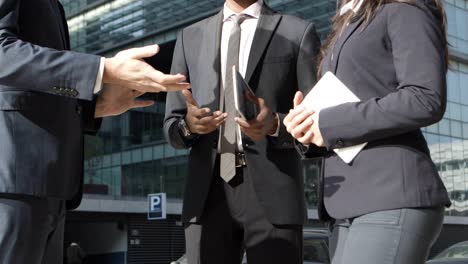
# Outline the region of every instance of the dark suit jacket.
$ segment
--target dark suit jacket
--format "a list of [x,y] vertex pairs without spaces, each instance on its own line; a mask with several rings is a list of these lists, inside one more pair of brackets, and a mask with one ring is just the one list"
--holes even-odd
[[[324,169],[324,201],[325,207],[331,216],[338,219],[349,218],[375,211],[409,207],[432,207],[450,204],[446,190],[431,159],[427,144],[419,128],[438,122],[444,114],[446,102],[446,73],[443,34],[439,25],[441,17],[436,11],[433,0],[417,0],[415,5],[397,3],[385,4],[366,27],[362,19],[355,21],[348,26],[332,48],[328,50],[322,73],[330,70],[351,89],[362,101],[357,103],[348,103],[322,110],[319,117],[320,130],[330,154],[325,158]],[[369,141],[368,146],[348,165],[330,151],[335,148],[355,145]]]
[[[297,90],[308,91],[315,83],[315,59],[320,44],[313,24],[294,17],[276,13],[264,6],[262,12],[252,46],[246,74],[246,78],[256,95],[265,99],[272,111],[279,113],[282,120],[292,106],[292,100]],[[305,210],[302,169],[299,156],[294,148],[294,142],[282,124],[278,138],[267,137],[255,143],[244,135],[243,142],[247,160],[247,169],[253,180],[255,190],[269,220],[276,224],[303,224],[305,217]],[[191,82],[194,99],[203,107],[208,107],[215,111],[219,108],[220,72],[220,45],[223,13],[220,13],[184,29],[178,37],[171,72],[186,74]],[[187,140],[180,133],[177,124],[186,115],[186,101],[181,93],[168,94],[164,127],[167,140],[176,148],[190,148],[189,169],[184,200],[183,217],[185,222],[199,219],[202,213],[213,175],[219,176],[219,172],[213,172],[217,151],[218,131],[200,136],[194,140]]]
[[29,195],[43,197],[51,197],[68,200],[77,197],[76,203],[80,200],[83,171],[83,132],[86,126],[90,131],[95,129],[94,115],[93,91],[101,58],[93,55],[86,55],[63,50],[69,49],[68,32],[62,7],[57,0],[0,0],[0,74],[0,139],[2,151],[0,151],[0,193]]

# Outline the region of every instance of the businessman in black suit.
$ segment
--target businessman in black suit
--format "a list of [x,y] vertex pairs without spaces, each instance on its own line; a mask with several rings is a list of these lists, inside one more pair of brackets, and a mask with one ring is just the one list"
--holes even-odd
[[165,75],[142,61],[144,57],[152,56],[158,52],[158,46],[152,46],[124,51],[109,59],[69,51],[68,31],[62,5],[56,0],[0,0],[0,90],[0,210],[0,263],[29,264],[41,263],[54,264],[62,263],[63,235],[65,210],[77,207],[81,199],[83,178],[83,132],[95,132],[99,125],[99,117],[119,114],[132,108],[151,105],[152,102],[135,100],[141,93],[186,89],[189,84],[178,84],[186,78],[181,75]]
[[[186,28],[178,36],[171,72],[179,72],[187,76],[193,87],[191,92],[175,93],[168,95],[164,129],[168,140],[175,148],[191,148],[189,158],[189,169],[184,200],[183,219],[186,226],[187,251],[189,263],[240,263],[245,246],[249,263],[302,263],[302,226],[306,217],[302,169],[299,157],[294,148],[294,141],[288,134],[281,122],[291,106],[295,91],[307,91],[315,84],[315,60],[320,44],[313,24],[294,17],[276,13],[261,1],[228,0],[218,14]],[[233,64],[237,66],[258,97],[253,100],[259,107],[261,113],[253,120],[248,121],[238,118],[232,107],[232,83],[229,78]]]

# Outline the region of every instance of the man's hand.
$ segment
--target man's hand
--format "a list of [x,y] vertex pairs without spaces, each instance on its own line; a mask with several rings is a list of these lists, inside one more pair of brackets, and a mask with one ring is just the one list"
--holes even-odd
[[288,132],[297,140],[301,143],[305,145],[313,144],[320,147],[324,147],[324,141],[322,137],[321,133],[319,129],[319,113],[321,112],[316,112],[309,110],[305,107],[300,105],[304,98],[302,92],[297,92],[294,99],[294,109],[290,110],[289,114],[285,118],[283,122],[286,127]]
[[200,108],[198,104],[194,99],[191,92],[188,90],[183,90],[182,92],[186,99],[187,111],[185,121],[191,132],[195,134],[208,134],[212,132],[222,125],[225,121],[228,113],[222,113],[221,111],[217,111],[212,114],[210,108]]
[[98,96],[96,104],[95,117],[96,118],[119,115],[131,109],[136,108],[147,107],[153,105],[155,101],[143,100],[135,100],[144,93],[138,91],[122,88],[122,87],[107,85],[101,91]]
[[159,51],[159,45],[152,45],[139,48],[135,48],[122,51],[118,53],[112,58],[106,58],[104,61],[104,68],[103,83],[116,85],[120,87],[139,91],[144,93],[147,92],[167,92],[183,90],[190,88],[190,84],[183,82],[186,80],[186,76],[180,74],[172,75],[165,74],[155,69],[142,59],[156,55]]
[[242,118],[236,117],[235,120],[239,125],[242,132],[254,141],[257,141],[261,139],[266,137],[267,135],[271,135],[275,133],[278,127],[278,116],[270,111],[263,98],[252,97],[248,96],[247,99],[258,105],[260,109],[260,112],[255,119],[249,121]]

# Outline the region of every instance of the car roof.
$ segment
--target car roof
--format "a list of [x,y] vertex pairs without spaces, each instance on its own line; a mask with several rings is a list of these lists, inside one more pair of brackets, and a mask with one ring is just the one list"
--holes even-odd
[[463,241],[452,245],[445,249],[436,256],[434,260],[433,258],[433,262],[429,261],[428,263],[438,263],[438,261],[442,262],[449,260],[454,262],[448,262],[451,263],[459,263],[456,261],[461,260],[465,262],[466,262],[467,259],[465,258],[461,259],[457,259],[451,260],[453,259],[442,258],[438,259],[441,255],[446,254],[446,252],[458,247],[467,247],[468,245],[468,241]]
[[467,259],[441,259],[439,260],[430,260],[425,263],[427,264],[465,264],[467,263]]
[[463,241],[458,243],[457,243],[451,246],[452,247],[464,246],[468,246],[468,241]]

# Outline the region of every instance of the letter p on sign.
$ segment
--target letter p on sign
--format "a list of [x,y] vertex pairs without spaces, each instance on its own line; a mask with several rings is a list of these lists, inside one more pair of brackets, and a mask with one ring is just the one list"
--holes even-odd
[[148,219],[151,220],[166,219],[166,206],[167,208],[166,199],[166,194],[164,193],[157,193],[155,194],[149,194],[148,197]]

